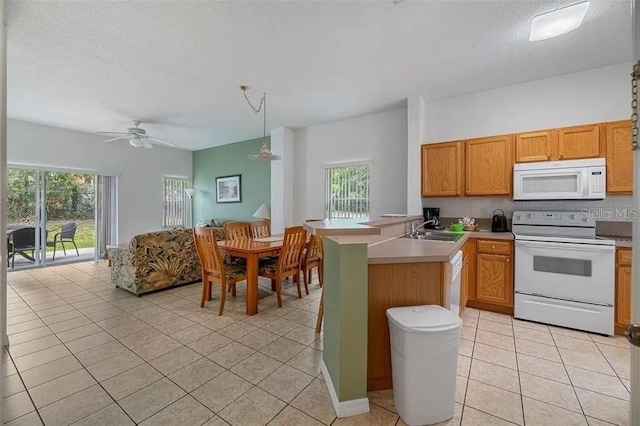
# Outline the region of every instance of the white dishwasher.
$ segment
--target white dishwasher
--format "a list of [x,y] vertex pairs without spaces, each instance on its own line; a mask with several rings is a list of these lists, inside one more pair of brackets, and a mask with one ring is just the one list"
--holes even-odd
[[447,272],[446,276],[448,285],[450,283],[449,292],[450,296],[449,301],[449,310],[453,313],[458,316],[460,315],[460,303],[461,281],[461,273],[463,262],[463,253],[460,249],[449,262],[447,265]]

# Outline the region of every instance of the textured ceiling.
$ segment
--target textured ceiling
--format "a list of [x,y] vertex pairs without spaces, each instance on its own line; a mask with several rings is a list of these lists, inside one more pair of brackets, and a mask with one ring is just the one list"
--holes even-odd
[[[429,1],[407,0],[397,5],[392,1],[95,1],[47,1],[13,0],[8,2],[8,108],[10,118],[87,131],[121,131],[135,118],[143,120],[149,134],[175,142],[178,147],[194,150],[233,142],[263,135],[261,117],[252,113],[237,86],[246,84],[269,93],[269,128],[282,126],[301,127],[385,110],[401,105],[406,97],[420,92],[427,99],[437,99],[631,60],[630,1],[593,1],[582,28],[559,38],[535,43],[528,42],[530,20],[538,14],[576,1]],[[257,101],[259,90],[249,93]]]

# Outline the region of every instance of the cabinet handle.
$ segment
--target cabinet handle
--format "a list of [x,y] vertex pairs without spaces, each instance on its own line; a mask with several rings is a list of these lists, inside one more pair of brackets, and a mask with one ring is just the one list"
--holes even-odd
[[492,245],[492,250],[495,250],[495,245]]
[[559,156],[560,159],[563,159],[564,157],[563,153],[562,155],[561,153]]
[[506,261],[508,264],[510,262],[510,258],[507,258]]

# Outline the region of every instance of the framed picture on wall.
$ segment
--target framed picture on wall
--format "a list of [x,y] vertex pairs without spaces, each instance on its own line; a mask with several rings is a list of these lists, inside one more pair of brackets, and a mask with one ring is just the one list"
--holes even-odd
[[233,175],[229,176],[216,177],[216,203],[241,203],[241,175]]

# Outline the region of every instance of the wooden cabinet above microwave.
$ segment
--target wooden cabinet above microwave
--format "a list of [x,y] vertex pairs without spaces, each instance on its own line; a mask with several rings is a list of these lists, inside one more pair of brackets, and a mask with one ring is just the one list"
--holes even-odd
[[566,160],[604,157],[606,153],[606,138],[601,124],[584,125],[516,134],[515,143],[516,154],[515,159],[516,163],[529,162]]

